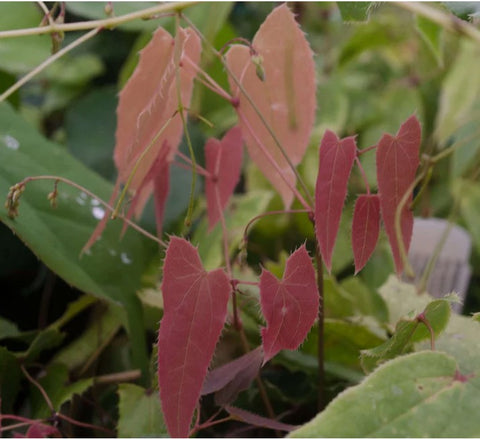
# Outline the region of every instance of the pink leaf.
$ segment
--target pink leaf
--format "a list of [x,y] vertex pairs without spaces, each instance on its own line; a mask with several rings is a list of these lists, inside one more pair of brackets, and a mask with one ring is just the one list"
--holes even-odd
[[260,416],[243,409],[236,407],[232,406],[224,407],[226,411],[240,420],[246,423],[260,427],[263,427],[275,430],[291,431],[299,427],[298,426],[284,423],[271,419]]
[[205,380],[202,390],[202,395],[217,392],[215,396],[215,402],[221,406],[233,402],[238,393],[248,388],[253,380],[257,375],[261,367],[263,359],[263,351],[261,346],[232,361],[209,372]]
[[242,135],[239,127],[232,127],[226,134],[221,141],[214,139],[209,139],[206,144],[205,149],[206,168],[213,178],[206,178],[206,190],[207,208],[209,223],[209,230],[212,229],[219,219],[240,177],[243,151],[242,148]]
[[282,349],[297,349],[306,337],[318,314],[319,300],[314,268],[304,244],[301,247],[291,254],[286,263],[286,269],[282,280],[280,281],[267,270],[263,270],[260,279],[260,285],[261,307],[267,323],[267,327],[262,329],[262,336],[265,355],[264,364]]
[[[201,47],[199,37],[190,29],[180,29],[176,39],[160,27],[154,34],[151,41],[141,52],[137,67],[120,94],[117,115],[116,145],[114,154],[115,162],[119,172],[119,178],[122,183],[126,182],[137,160],[145,149],[151,147],[140,164],[131,183],[130,188],[133,192],[139,188],[165,142],[171,147],[171,157],[175,152],[181,140],[183,129],[180,115],[174,115],[179,106],[176,80],[175,45],[180,45],[181,54],[180,65],[181,104],[188,109],[191,97],[194,79],[196,72],[190,65],[199,63]],[[168,121],[173,115],[173,121]]]
[[364,266],[375,249],[378,238],[380,227],[380,203],[378,195],[360,195],[355,204],[352,225],[352,243],[355,265],[355,274],[357,274]]
[[14,435],[15,437],[34,438],[60,437],[62,437],[58,429],[51,425],[45,424],[39,421],[37,422],[33,422],[28,429],[25,436],[17,434]]
[[[161,239],[165,204],[167,200],[169,188],[170,162],[169,158],[171,149],[166,142],[159,153],[132,200],[130,204],[129,209],[126,215],[127,220],[131,218],[135,212],[141,212],[147,200],[153,186],[154,191],[155,213],[157,228],[157,235]],[[128,226],[125,222],[122,233],[124,233]]]
[[[145,150],[149,149],[136,170],[129,186],[135,200],[137,218],[140,215],[153,189],[162,198],[169,187],[160,189],[160,182],[165,183],[164,179],[156,182],[145,180],[160,151],[166,145],[170,145],[169,160],[173,157],[181,140],[183,129],[180,115],[175,113],[179,107],[176,78],[175,46],[180,46],[179,68],[180,72],[180,99],[183,107],[188,109],[191,97],[196,70],[191,66],[199,64],[201,48],[200,39],[192,29],[180,29],[175,39],[161,27],[154,34],[151,40],[141,52],[137,67],[120,93],[117,111],[117,125],[114,158],[118,173],[116,188],[127,182],[139,158]],[[99,224],[82,251],[87,250],[102,232],[108,220],[106,215]],[[112,197],[110,204],[114,203],[116,196]],[[157,214],[163,210],[156,206]],[[157,220],[157,229],[161,220]]]
[[[388,134],[384,134],[377,146],[376,154],[378,189],[380,200],[381,213],[394,258],[397,275],[403,271],[403,263],[395,230],[395,213],[400,201],[413,182],[419,163],[419,152],[421,140],[421,128],[418,120],[415,116],[411,116],[401,126],[395,137]],[[413,214],[409,208],[414,194],[410,194],[409,199],[401,213],[401,232],[405,249],[408,253],[413,227]]]
[[[230,70],[240,82],[277,136],[293,164],[297,165],[303,157],[308,143],[315,117],[316,103],[315,66],[312,52],[306,39],[288,8],[285,4],[274,9],[262,24],[253,41],[253,47],[261,58],[264,75],[263,82],[257,74],[257,67],[252,61],[250,49],[242,45],[233,45],[226,54],[226,60]],[[233,95],[240,100],[237,109],[244,138],[251,158],[280,194],[286,207],[290,206],[293,196],[290,186],[296,186],[296,177],[255,110],[233,79],[229,77]],[[271,156],[277,167],[272,164],[265,152]]]
[[200,396],[203,382],[217,342],[225,322],[231,287],[228,277],[221,268],[210,272],[204,270],[196,248],[184,239],[172,237],[166,253],[162,289],[164,301],[164,314],[160,327],[158,342],[158,373],[161,402],[167,426],[170,434],[175,437],[184,437],[188,436],[194,410]]
[[332,132],[327,129],[321,142],[320,149],[319,169],[316,183],[315,198],[315,226],[316,236],[325,265],[330,272],[331,269],[331,261],[347,191],[348,180],[355,159],[357,146],[353,137],[349,137],[341,140]]

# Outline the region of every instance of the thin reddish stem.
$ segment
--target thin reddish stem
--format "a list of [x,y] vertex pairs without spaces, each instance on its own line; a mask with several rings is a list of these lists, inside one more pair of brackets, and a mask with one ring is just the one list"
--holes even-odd
[[359,156],[376,148],[378,146],[376,145],[372,145],[372,146],[362,149],[357,149],[357,156]]
[[230,102],[232,100],[232,96],[225,91],[214,79],[198,65],[191,61],[189,57],[182,58],[187,61],[190,66],[198,73],[203,76],[203,79],[197,77],[196,79],[203,83],[207,87],[214,92],[226,100]]
[[358,168],[360,172],[366,188],[367,194],[367,195],[371,195],[370,190],[370,188],[367,176],[365,171],[358,157],[358,152],[356,158],[355,156],[355,161]]
[[[177,150],[176,155],[177,156],[186,162],[189,166],[187,167],[183,165],[180,163],[174,163],[177,165],[185,169],[191,170],[191,168],[193,164],[190,158],[184,154]],[[211,173],[207,171],[207,170],[196,163],[195,166],[195,169],[197,173],[207,178],[212,178],[212,177]]]
[[24,365],[20,365],[20,367],[23,373],[26,377],[28,381],[29,381],[36,387],[37,387],[45,401],[52,413],[56,413],[52,402],[48,395],[39,382],[34,379],[27,371]]
[[56,413],[56,417],[57,417],[77,426],[89,429],[93,429],[97,430],[102,431],[110,435],[114,432],[113,431],[104,427],[99,426],[92,424],[85,423],[81,422],[62,414],[63,413]]

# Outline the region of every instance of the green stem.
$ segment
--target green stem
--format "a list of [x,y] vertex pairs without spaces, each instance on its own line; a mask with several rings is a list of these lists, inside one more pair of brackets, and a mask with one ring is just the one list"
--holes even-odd
[[4,92],[0,96],[0,102],[6,99],[22,86],[29,81],[38,74],[55,61],[78,46],[94,36],[103,28],[98,27],[92,30],[57,52],[52,55],[10,87]]
[[428,6],[424,3],[412,2],[397,2],[396,5],[426,18],[438,24],[447,30],[451,32],[466,36],[480,44],[480,31],[475,27],[469,23],[451,14],[448,14],[438,9]]
[[156,15],[168,12],[178,12],[199,2],[193,1],[186,1],[180,2],[164,3],[160,5],[111,18],[63,24],[55,24],[46,26],[31,28],[2,31],[0,33],[0,38],[11,38],[35,35],[50,34],[50,33],[86,30],[94,28],[112,28],[121,24],[129,22],[138,19],[149,19]]

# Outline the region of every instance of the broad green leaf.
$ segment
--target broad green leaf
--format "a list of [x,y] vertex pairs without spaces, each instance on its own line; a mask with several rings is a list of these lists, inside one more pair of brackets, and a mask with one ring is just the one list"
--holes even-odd
[[447,145],[450,138],[458,129],[462,127],[471,120],[472,110],[480,95],[480,76],[471,73],[480,70],[480,49],[478,45],[467,39],[462,39],[457,55],[451,69],[443,82],[436,122],[435,136],[441,145]]
[[[64,403],[71,400],[75,394],[81,394],[86,391],[89,387],[93,385],[94,378],[86,378],[70,383],[68,370],[66,366],[62,364],[52,364],[47,369],[45,375],[38,379],[38,381],[49,397],[55,410],[58,411]],[[52,414],[38,388],[32,385],[31,390],[32,413],[34,418],[45,418]]]
[[[119,238],[122,223],[111,221],[102,237],[91,249],[89,253],[79,257],[81,249],[87,241],[97,222],[106,213],[97,201],[85,193],[59,182],[58,208],[51,208],[46,197],[53,188],[53,182],[30,182],[20,201],[19,216],[13,220],[8,217],[6,209],[0,209],[0,220],[15,232],[46,265],[69,283],[83,291],[125,306],[128,314],[128,327],[131,332],[139,331],[136,337],[133,333],[133,349],[138,361],[144,361],[146,366],[146,354],[142,352],[145,347],[140,303],[135,293],[140,286],[140,277],[156,253],[156,245],[130,229],[120,242]],[[60,175],[86,187],[104,200],[108,200],[113,190],[111,185],[81,164],[58,146],[44,139],[6,104],[1,104],[0,109],[0,194],[8,195],[9,187],[29,176],[46,175]]]
[[456,180],[453,185],[453,191],[455,198],[457,198],[460,203],[460,207],[461,215],[465,222],[468,230],[472,237],[474,244],[478,251],[480,251],[480,229],[478,220],[480,213],[480,186],[476,183],[465,180]]
[[103,73],[104,68],[101,59],[92,53],[84,53],[73,56],[66,56],[61,58],[43,71],[39,78],[54,82],[72,86],[77,85],[75,86],[83,85],[95,77]]
[[92,319],[87,328],[84,332],[68,345],[57,353],[52,359],[52,363],[61,363],[67,366],[70,371],[83,365],[93,356],[98,354],[114,336],[120,328],[121,322],[117,312],[110,306],[108,309],[94,313]]
[[372,7],[373,3],[372,2],[354,1],[338,1],[337,5],[340,11],[343,21],[348,22],[363,22],[368,21],[370,11]]
[[66,113],[66,123],[67,145],[72,154],[83,163],[107,179],[113,181],[116,173],[113,161],[113,150],[115,143],[115,129],[116,125],[115,112],[118,101],[115,89],[110,87],[96,89],[78,100],[69,107]]
[[480,130],[478,122],[480,119],[480,102],[479,100],[472,109],[470,115],[470,121],[458,129],[455,133],[451,147],[455,148],[450,161],[450,170],[452,180],[459,177],[466,176],[471,172],[478,167],[479,159],[478,153],[480,148],[480,144],[478,141],[480,134]]
[[[1,69],[14,74],[22,74],[31,70],[50,56],[51,42],[49,35],[34,36],[24,36],[16,38],[4,38],[0,39],[0,49]],[[27,28],[37,27],[42,20],[43,16],[36,4],[28,2],[0,2],[0,31]]]
[[21,359],[24,362],[34,362],[39,356],[43,351],[55,348],[64,340],[65,334],[60,332],[57,328],[47,328],[46,330],[39,332],[27,350],[23,353],[17,354],[17,357]]
[[[412,348],[413,343],[432,338],[431,335],[425,324],[421,323],[417,318],[417,316],[413,316],[410,320],[405,318],[396,323],[395,331],[391,338],[384,343],[371,349],[363,351],[361,358],[362,366],[366,371],[370,372],[378,365],[389,359],[394,358],[398,356]],[[422,314],[432,329],[435,338],[437,338],[440,332],[444,330],[449,320],[450,314],[450,305],[448,300],[441,299],[432,301],[428,304]]]
[[117,429],[118,437],[168,437],[168,433],[163,419],[158,392],[153,392],[133,384],[120,384],[118,389],[119,403],[119,417]]
[[6,348],[0,345],[0,395],[2,403],[2,413],[8,412],[11,410],[17,394],[20,388],[20,382],[22,375],[19,362],[13,353],[9,352]]
[[397,358],[381,366],[360,384],[343,392],[321,413],[308,423],[291,433],[290,437],[477,437],[480,433],[480,420],[477,413],[480,402],[480,393],[478,389],[480,378],[459,379],[457,373],[457,364],[453,358],[446,354],[438,352],[420,352]]
[[14,337],[20,334],[20,332],[16,324],[5,318],[1,317],[0,318],[0,340],[7,338]]
[[432,21],[417,14],[416,19],[416,26],[421,36],[425,42],[427,46],[431,51],[435,58],[439,66],[439,67],[443,67],[443,27]]

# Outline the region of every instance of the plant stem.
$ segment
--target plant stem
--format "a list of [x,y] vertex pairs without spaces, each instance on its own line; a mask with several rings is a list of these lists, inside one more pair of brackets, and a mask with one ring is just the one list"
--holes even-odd
[[324,393],[325,380],[324,357],[324,309],[323,305],[324,301],[324,295],[323,262],[318,243],[316,243],[316,248],[315,255],[317,271],[317,287],[319,295],[318,324],[317,332],[318,334],[317,349],[318,371],[318,401],[317,406],[319,411],[323,410],[325,406]]
[[95,384],[108,384],[129,381],[135,381],[141,377],[141,372],[138,368],[134,370],[128,371],[109,374],[105,375],[101,375],[94,378]]
[[153,16],[167,12],[180,11],[198,3],[194,1],[166,3],[160,5],[119,16],[104,19],[62,24],[55,24],[46,26],[31,28],[2,31],[0,33],[0,38],[10,38],[34,35],[48,34],[58,32],[64,32],[84,30],[101,27],[110,29],[121,24],[129,22],[138,19],[149,19]]
[[[47,175],[43,175],[41,176],[35,176],[27,177],[18,184],[26,185],[29,181],[45,180],[49,180],[60,181],[77,189],[84,192],[91,197],[97,200],[106,209],[111,212],[115,211],[109,204],[100,198],[95,194],[84,187],[64,177]],[[118,218],[119,218],[130,226],[134,229],[148,238],[158,243],[162,246],[166,248],[167,247],[166,243],[142,228],[124,216],[118,213]]]
[[98,27],[85,34],[73,42],[49,57],[43,62],[24,76],[0,95],[0,102],[6,99],[22,86],[39,73],[55,61],[67,53],[80,45],[97,34],[102,28]]
[[413,2],[397,2],[396,5],[419,15],[423,16],[429,20],[434,22],[440,25],[447,30],[470,38],[480,44],[480,31],[469,23],[460,19],[452,14],[448,14],[440,10],[427,5],[423,3]]

